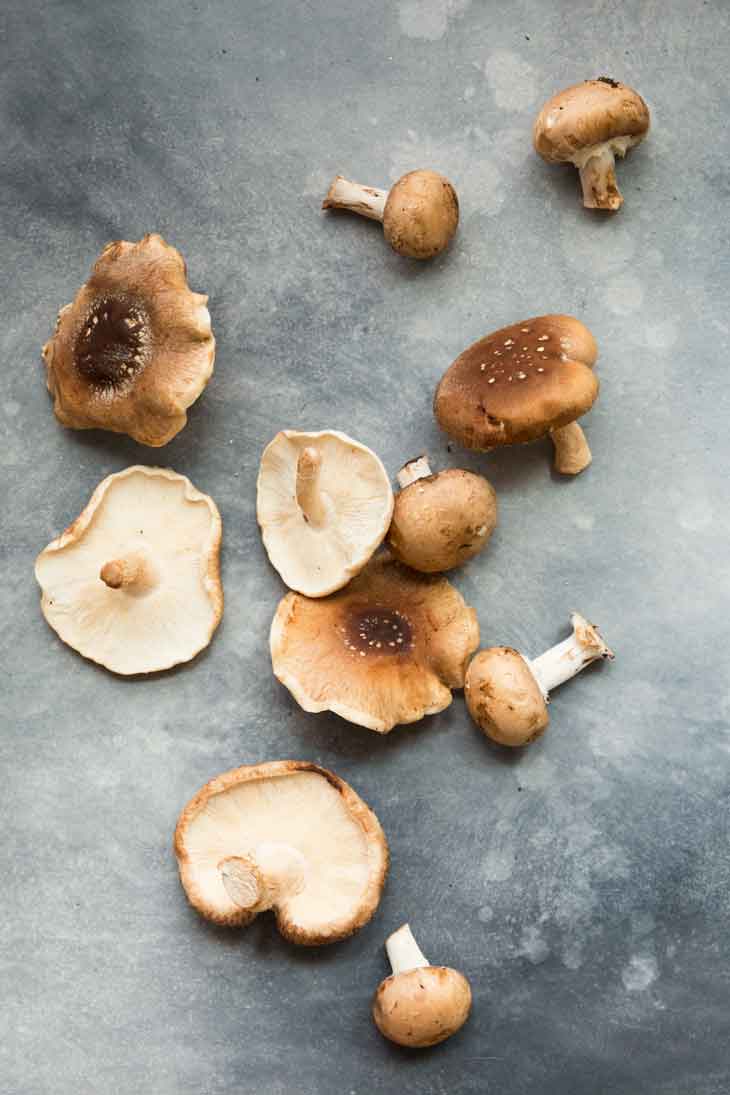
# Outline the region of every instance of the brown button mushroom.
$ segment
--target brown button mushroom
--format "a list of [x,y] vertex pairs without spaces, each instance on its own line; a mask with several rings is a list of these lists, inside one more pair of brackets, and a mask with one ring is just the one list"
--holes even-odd
[[418,571],[429,573],[445,571],[461,565],[479,553],[486,545],[497,523],[497,503],[495,491],[485,478],[462,469],[447,469],[437,474],[432,473],[426,457],[421,457],[406,464],[397,475],[401,490],[396,496],[393,517],[388,536],[390,549],[397,559]]
[[605,76],[569,87],[558,93],[543,106],[534,125],[533,140],[536,151],[547,161],[572,163],[579,169],[585,208],[617,211],[623,202],[615,177],[615,156],[624,157],[629,149],[642,141],[649,129],[650,117],[647,105],[638,93],[625,85]]
[[410,723],[446,708],[452,701],[451,689],[463,688],[466,663],[479,644],[479,629],[475,613],[446,579],[415,574],[385,554],[374,558],[343,592],[316,601],[292,592],[282,599],[271,626],[270,647],[274,674],[307,712],[331,711],[354,723],[384,734],[398,724]]
[[41,608],[46,619],[61,639],[85,657],[123,675],[156,672],[189,660],[208,645],[223,613],[223,595],[218,566],[222,529],[220,516],[213,500],[196,489],[187,478],[168,469],[134,466],[103,479],[78,518],[37,556],[35,573],[42,590]]
[[441,428],[467,448],[485,451],[501,446],[532,441],[551,433],[556,449],[556,470],[566,474],[576,474],[590,463],[591,455],[581,429],[575,420],[589,410],[597,397],[599,384],[591,368],[597,357],[597,347],[591,332],[575,318],[563,315],[546,315],[523,321],[496,331],[470,346],[449,367],[436,390],[434,412]]
[[309,946],[332,943],[354,934],[371,919],[379,903],[388,866],[388,846],[377,817],[350,786],[331,772],[305,761],[280,761],[239,768],[214,778],[199,791],[181,812],[173,840],[182,885],[190,903],[204,918],[225,926],[247,926],[261,911],[273,910],[280,933],[291,942]]
[[373,1019],[381,1034],[397,1044],[411,1048],[422,1048],[435,1045],[454,1035],[465,1023],[470,1013],[472,998],[469,982],[463,974],[449,967],[431,966],[416,943],[409,926],[405,924],[386,940],[386,949],[393,973],[379,985],[373,1001],[372,1010]]
[[550,692],[599,658],[613,658],[613,653],[607,646],[596,628],[575,612],[571,618],[573,630],[571,636],[532,661],[510,647],[496,647],[480,651],[472,660],[466,673],[465,696],[469,712],[476,723],[488,737],[502,745],[517,747],[528,744],[542,734],[549,722],[547,704]]
[[281,431],[266,448],[262,456],[257,487],[257,516],[269,559],[289,587],[310,597],[321,597],[342,587],[365,566],[386,535],[393,511],[393,494],[388,475],[376,453],[339,431],[306,432]]
[[360,185],[340,176],[336,176],[323,203],[322,209],[343,209],[382,222],[386,240],[399,255],[416,259],[429,259],[442,252],[449,245],[458,225],[459,207],[456,193],[451,183],[441,175],[431,170],[415,170],[401,177],[389,191]]
[[48,387],[53,396],[55,415],[63,425],[77,429],[98,428],[127,434],[143,444],[162,447],[186,425],[186,409],[196,400],[212,375],[215,347],[205,295],[193,293],[187,283],[185,262],[179,252],[158,235],[150,233],[137,243],[118,241],[107,245],[94,266],[91,276],[71,303],[60,310],[54,335],[43,348]]

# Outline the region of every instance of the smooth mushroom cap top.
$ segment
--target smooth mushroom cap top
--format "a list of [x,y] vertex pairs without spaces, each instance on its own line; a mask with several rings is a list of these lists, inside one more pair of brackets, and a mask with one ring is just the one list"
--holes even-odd
[[520,652],[508,647],[497,647],[479,651],[472,660],[466,673],[465,694],[468,709],[473,719],[488,737],[503,745],[517,747],[527,744],[540,735],[548,725],[549,719],[546,702],[536,679]]
[[451,1036],[464,1024],[470,1012],[472,997],[470,986],[463,974],[449,967],[435,966],[424,966],[389,976],[379,985],[374,998],[372,1009],[373,1018],[380,1032],[389,1039],[405,1047],[422,1048],[437,1044]]
[[649,130],[650,117],[647,105],[638,93],[620,82],[603,77],[598,79],[585,81],[560,91],[543,106],[534,124],[533,139],[535,149],[546,160],[552,162],[574,162],[576,155],[591,147],[622,138],[629,138],[629,144],[638,144]]
[[459,216],[458,198],[452,184],[443,176],[431,170],[417,170],[404,175],[389,191],[384,210],[383,228],[386,238],[395,251],[404,256],[419,259],[428,259],[443,251],[449,244],[457,228]]

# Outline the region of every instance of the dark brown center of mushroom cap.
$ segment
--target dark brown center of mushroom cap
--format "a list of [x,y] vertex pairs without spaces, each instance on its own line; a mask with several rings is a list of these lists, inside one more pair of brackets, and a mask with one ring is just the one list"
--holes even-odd
[[368,606],[354,607],[348,612],[343,629],[343,636],[346,647],[354,654],[361,656],[372,654],[382,654],[401,655],[410,651],[413,646],[413,630],[411,622],[402,612],[384,605],[370,605]]
[[74,349],[74,359],[79,373],[92,385],[105,389],[121,387],[143,369],[148,359],[149,330],[148,317],[139,302],[122,297],[103,297],[95,302],[79,332]]

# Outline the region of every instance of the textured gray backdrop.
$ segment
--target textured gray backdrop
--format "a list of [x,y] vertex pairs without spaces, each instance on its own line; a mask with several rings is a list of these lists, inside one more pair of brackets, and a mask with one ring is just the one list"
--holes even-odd
[[[727,939],[730,589],[728,479],[728,3],[673,0],[563,2],[246,0],[110,3],[3,0],[0,74],[2,355],[0,410],[2,482],[2,857],[0,1089],[4,1095],[398,1095],[721,1095],[730,1087]],[[455,578],[480,615],[483,639],[534,653],[562,637],[572,607],[597,620],[619,655],[613,665],[590,670],[555,696],[549,733],[523,754],[498,751],[472,727],[459,695],[448,712],[382,738],[332,717],[304,715],[270,675],[266,633],[282,585],[267,563],[255,524],[255,478],[261,447],[282,427],[343,429],[376,449],[390,470],[425,448],[437,468],[452,462],[484,471],[500,493],[500,526],[487,551]],[[379,814],[392,846],[392,872],[376,919],[351,942],[314,952],[283,944],[266,916],[245,932],[212,931],[185,905],[169,845],[178,809],[209,776],[241,763],[288,757],[316,759],[349,780]],[[41,619],[33,556],[77,514],[102,476],[137,461],[172,465],[214,496],[224,516],[225,619],[208,652],[184,669],[149,680],[118,680],[67,650]],[[193,288],[208,292],[218,347],[215,376],[180,436],[160,452],[108,434],[65,431],[53,418],[38,351],[106,241],[159,230],[186,255]],[[597,334],[602,395],[587,423],[595,464],[575,482],[552,478],[547,443],[484,458],[449,452],[430,415],[433,385],[458,351],[491,328],[549,310],[577,314]],[[635,85],[652,105],[652,136],[618,170],[626,208],[612,219],[582,211],[575,171],[545,166],[530,150],[530,123],[541,102],[562,85],[604,73]],[[383,1043],[368,1018],[369,998],[386,969],[382,939],[408,917],[427,955],[467,972],[476,996],[470,1025],[442,1048],[417,1056]],[[318,210],[335,171],[380,186],[421,165],[445,171],[457,186],[464,216],[452,252],[425,266],[397,259],[374,224]]]

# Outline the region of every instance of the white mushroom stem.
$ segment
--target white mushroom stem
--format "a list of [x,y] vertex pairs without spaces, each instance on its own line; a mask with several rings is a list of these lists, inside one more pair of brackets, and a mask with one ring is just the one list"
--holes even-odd
[[427,457],[424,455],[407,462],[397,474],[397,479],[400,487],[403,489],[419,479],[431,476],[432,472]]
[[297,464],[296,477],[296,496],[297,502],[307,522],[315,526],[321,524],[325,520],[326,512],[319,486],[319,480],[322,460],[321,453],[314,447],[306,447],[300,453]]
[[613,653],[606,644],[597,629],[578,613],[572,613],[571,620],[573,631],[571,636],[528,663],[546,699],[551,691],[582,671],[588,665],[600,658],[613,658]]
[[141,552],[132,552],[127,555],[107,562],[101,568],[99,578],[111,589],[121,589],[133,592],[148,588],[156,582],[156,576],[148,558]]
[[253,911],[260,911],[272,907],[283,895],[292,896],[303,889],[306,881],[307,865],[305,857],[295,848],[288,844],[277,842],[263,842],[256,847],[253,855],[232,856],[222,860],[219,866],[222,881],[228,895],[238,907]]
[[322,206],[323,209],[331,208],[348,210],[370,219],[382,222],[388,190],[365,186],[348,180],[339,175],[334,178]]
[[614,150],[610,142],[590,149],[590,154],[575,161],[579,171],[583,195],[583,203],[586,208],[603,209],[614,211],[621,207],[623,199],[616,182]]
[[421,951],[412,934],[408,922],[388,938],[385,945],[387,954],[392,968],[392,974],[395,975],[412,969],[430,966],[430,964]]
[[574,421],[565,426],[554,429],[550,431],[555,448],[554,461],[555,470],[560,474],[569,475],[575,475],[580,473],[592,463],[592,455],[585,434],[578,422]]

